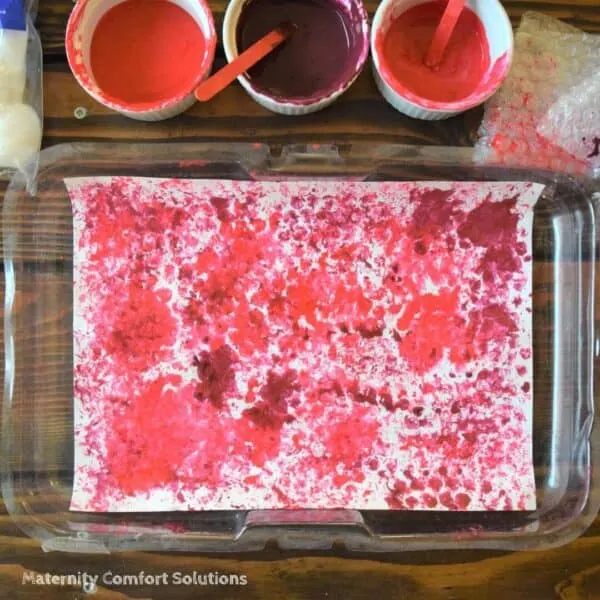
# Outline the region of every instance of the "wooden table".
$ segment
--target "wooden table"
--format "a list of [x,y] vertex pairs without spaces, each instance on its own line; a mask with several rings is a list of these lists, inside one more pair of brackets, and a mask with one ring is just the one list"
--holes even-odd
[[[36,543],[23,535],[3,511],[0,515],[0,598],[83,599],[82,591],[69,587],[21,585],[25,570],[43,573],[136,573],[142,570],[148,573],[174,572],[233,572],[247,575],[248,585],[242,588],[204,587],[166,587],[100,588],[95,598],[109,599],[142,598],[214,598],[325,599],[368,598],[420,600],[542,599],[578,600],[600,598],[600,519],[578,540],[561,548],[540,552],[457,551],[429,553],[403,553],[380,555],[352,555],[342,550],[301,554],[281,551],[271,547],[256,555],[202,556],[138,553],[115,555],[78,555],[44,554]],[[441,123],[422,123],[405,118],[389,107],[378,95],[368,68],[352,89],[335,106],[322,113],[297,119],[276,116],[260,108],[236,84],[208,105],[198,106],[177,119],[158,124],[143,124],[123,118],[99,106],[78,87],[67,66],[63,42],[65,24],[73,4],[67,0],[40,0],[39,24],[45,52],[45,145],[71,141],[112,140],[165,140],[206,141],[245,140],[280,143],[368,141],[422,144],[465,145],[472,143],[482,113],[478,110]],[[515,24],[524,10],[537,9],[592,32],[600,32],[600,0],[514,0],[505,2]],[[212,2],[220,30],[225,0]],[[73,115],[78,106],[87,109],[87,117],[78,120]],[[366,3],[372,14],[377,4],[371,0]],[[223,51],[219,48],[217,66],[223,63]]]

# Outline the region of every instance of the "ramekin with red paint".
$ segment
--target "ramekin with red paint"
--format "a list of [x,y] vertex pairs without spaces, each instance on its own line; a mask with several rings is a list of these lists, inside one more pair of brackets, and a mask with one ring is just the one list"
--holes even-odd
[[371,51],[375,81],[383,97],[397,110],[411,117],[427,120],[440,120],[453,116],[482,104],[496,92],[507,76],[512,62],[514,42],[511,23],[505,10],[499,0],[467,0],[441,62],[435,68],[425,65],[425,56],[447,3],[442,0],[383,0],[375,14],[371,35]]
[[353,84],[363,69],[369,50],[369,22],[367,13],[361,0],[230,0],[225,15],[223,27],[223,41],[226,57],[230,62],[259,39],[284,22],[294,24],[295,31],[280,47],[238,78],[239,83],[257,103],[274,112],[287,115],[301,115],[315,112],[332,104]]
[[195,102],[194,91],[198,84],[210,74],[216,47],[216,34],[212,13],[205,0],[78,0],[67,25],[66,48],[68,61],[75,78],[90,96],[105,106],[132,118],[145,121],[157,121],[167,119],[185,111]]

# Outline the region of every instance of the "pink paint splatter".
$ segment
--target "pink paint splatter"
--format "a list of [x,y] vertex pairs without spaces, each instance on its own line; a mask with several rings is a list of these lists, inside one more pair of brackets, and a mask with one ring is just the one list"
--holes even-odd
[[542,189],[534,184],[290,183],[266,183],[109,178],[68,180],[75,216],[75,355],[76,474],[72,508],[87,511],[143,511],[261,508],[332,508],[452,510],[497,510],[531,508],[535,503],[531,450],[532,375],[531,358],[531,242],[532,208]]

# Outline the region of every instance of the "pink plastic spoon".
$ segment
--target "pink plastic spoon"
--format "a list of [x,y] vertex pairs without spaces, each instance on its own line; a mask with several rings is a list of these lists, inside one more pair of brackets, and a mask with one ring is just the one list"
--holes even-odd
[[456,25],[465,5],[465,0],[448,0],[444,13],[434,35],[425,59],[425,64],[429,67],[435,67],[439,65],[442,59]]

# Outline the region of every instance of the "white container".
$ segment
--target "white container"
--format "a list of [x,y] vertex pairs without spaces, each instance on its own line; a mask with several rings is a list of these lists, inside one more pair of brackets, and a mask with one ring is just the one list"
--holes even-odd
[[110,9],[124,1],[122,0],[78,0],[69,19],[66,32],[66,48],[68,61],[72,71],[79,84],[85,89],[90,96],[105,106],[131,118],[144,121],[159,121],[173,117],[189,109],[195,102],[194,89],[210,73],[216,48],[216,34],[211,10],[205,0],[169,0],[190,14],[199,26],[206,41],[206,51],[204,57],[199,57],[200,66],[197,79],[191,89],[183,94],[137,110],[125,102],[118,102],[106,95],[95,82],[90,63],[90,49],[94,31],[100,20]]
[[21,0],[15,0],[6,4],[0,3],[0,168],[24,168],[36,154],[40,147],[42,132],[40,119],[35,109],[24,101],[27,76],[27,49],[30,37],[27,28],[27,17]]
[[26,78],[26,55],[28,39],[27,30],[0,29],[0,104],[21,103],[24,95]]
[[481,20],[488,40],[490,55],[490,69],[488,76],[494,68],[494,83],[481,91],[477,91],[465,99],[455,102],[433,102],[413,95],[409,98],[387,70],[382,67],[383,62],[377,41],[386,34],[393,21],[406,11],[420,4],[430,3],[432,0],[383,0],[379,6],[374,17],[371,33],[371,50],[374,76],[377,87],[387,102],[399,111],[411,117],[426,120],[440,120],[454,116],[482,104],[496,92],[508,74],[512,61],[514,42],[512,27],[508,15],[499,0],[469,0],[465,3]]
[[[238,81],[250,96],[260,105],[273,112],[290,116],[313,113],[325,108],[337,100],[357,79],[365,64],[369,49],[369,25],[368,16],[361,0],[340,0],[343,7],[348,6],[348,11],[359,16],[355,25],[358,34],[364,37],[364,45],[350,77],[340,86],[332,92],[318,98],[307,101],[283,101],[267,94],[254,86],[245,74],[238,76]],[[237,29],[241,13],[248,0],[231,0],[228,5],[225,14],[222,33],[225,55],[229,63],[239,55],[237,44]]]

